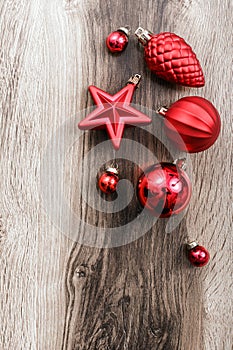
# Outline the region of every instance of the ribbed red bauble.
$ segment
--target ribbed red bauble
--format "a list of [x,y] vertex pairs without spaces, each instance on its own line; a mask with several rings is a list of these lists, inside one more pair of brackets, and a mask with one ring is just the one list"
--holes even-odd
[[166,218],[179,213],[186,208],[190,200],[191,194],[191,183],[187,175],[182,168],[177,167],[175,164],[163,162],[151,166],[143,173],[139,179],[137,189],[139,200],[142,206],[149,210],[152,215],[159,217]]
[[201,66],[195,54],[190,46],[186,43],[184,39],[175,34],[170,32],[166,32],[155,34],[140,27],[136,30],[135,34],[140,42],[144,45],[144,52],[145,60],[149,69],[159,77],[165,80],[182,85],[192,87],[201,87],[205,85],[205,80]]
[[123,51],[127,47],[128,43],[129,28],[127,27],[122,27],[117,30],[109,34],[106,40],[106,44],[111,53],[119,53]]
[[115,192],[119,181],[118,172],[116,168],[107,168],[105,172],[100,176],[98,183],[98,185],[101,191],[106,194],[110,194]]
[[161,108],[157,111],[165,117],[165,131],[168,137],[180,150],[192,153],[203,151],[212,146],[218,137],[220,132],[221,122],[219,114],[217,110],[209,100],[198,96],[189,96],[180,99],[174,103],[168,108]]
[[187,245],[188,251],[188,258],[192,265],[196,267],[202,267],[206,265],[209,261],[210,257],[210,255],[206,248],[202,246],[200,246],[196,241],[192,242]]

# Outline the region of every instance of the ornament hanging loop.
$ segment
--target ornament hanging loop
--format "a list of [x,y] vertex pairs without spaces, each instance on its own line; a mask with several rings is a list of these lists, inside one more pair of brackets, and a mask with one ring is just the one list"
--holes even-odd
[[198,242],[194,241],[187,243],[187,249],[190,250],[198,246],[199,245]]
[[178,159],[175,159],[173,163],[174,164],[179,168],[185,171],[187,169],[186,158],[182,158]]
[[151,38],[153,33],[141,27],[139,27],[135,32],[136,37],[137,37],[141,44],[146,45],[147,43]]
[[162,115],[164,117],[165,117],[168,110],[168,108],[166,106],[163,106],[159,107],[156,111],[156,113]]
[[117,163],[113,161],[113,162],[105,167],[106,172],[113,173],[117,175],[118,175],[119,171],[119,167]]
[[132,84],[136,86],[136,87],[140,87],[139,86],[141,80],[141,76],[140,74],[136,74],[132,76],[131,76],[129,80],[127,81],[127,85],[130,84]]
[[131,29],[129,25],[125,25],[124,27],[121,27],[117,29],[117,31],[121,31],[122,32],[128,36],[130,35]]

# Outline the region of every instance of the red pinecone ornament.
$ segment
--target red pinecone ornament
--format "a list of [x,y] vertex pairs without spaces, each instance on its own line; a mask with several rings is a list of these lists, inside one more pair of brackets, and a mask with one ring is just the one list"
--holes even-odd
[[202,69],[198,60],[190,45],[187,44],[184,39],[173,33],[169,32],[165,32],[158,34],[154,34],[140,27],[139,27],[135,33],[139,40],[144,46],[145,58],[148,68],[159,77],[170,82],[185,86],[194,87],[202,87],[205,85],[205,81]]
[[210,101],[198,96],[188,96],[180,99],[171,105],[168,109],[163,107],[157,111],[166,118],[164,124],[166,133],[169,139],[175,144],[178,149],[191,153],[201,152],[212,146],[218,137],[220,132],[221,122],[219,114],[217,110]]

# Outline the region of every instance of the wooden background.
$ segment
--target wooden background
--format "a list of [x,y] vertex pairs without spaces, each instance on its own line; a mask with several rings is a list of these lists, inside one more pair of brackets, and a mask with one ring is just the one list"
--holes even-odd
[[[231,68],[232,2],[227,0],[159,0],[155,1],[89,0],[20,0],[1,0],[0,7],[1,42],[0,48],[1,154],[0,177],[1,181],[0,254],[1,279],[0,284],[0,350],[32,349],[121,350],[125,349],[206,350],[231,350],[231,276],[232,192],[231,188],[232,150],[232,124],[230,100],[231,86]],[[44,148],[53,133],[68,117],[75,116],[79,119],[79,111],[93,104],[87,92],[88,85],[94,84],[113,94],[120,89],[132,73],[142,73],[144,83],[135,95],[134,102],[152,108],[164,103],[168,104],[183,96],[200,95],[212,101],[219,110],[222,120],[221,136],[213,147],[206,152],[191,156],[194,176],[192,200],[187,215],[173,234],[165,234],[165,222],[160,220],[144,237],[128,245],[111,249],[101,249],[82,246],[70,240],[51,223],[42,207],[39,188],[40,176],[40,163]],[[115,57],[107,52],[103,41],[108,33],[125,24],[130,25],[134,30],[140,25],[155,32],[173,31],[190,43],[199,57],[206,76],[206,86],[199,90],[173,86],[152,77],[144,65],[142,52],[132,35],[128,49],[121,56]],[[204,269],[196,269],[190,266],[185,257],[183,245],[188,235],[197,239],[211,251],[212,260]],[[94,145],[93,135],[86,134],[82,144],[71,154],[74,167],[82,161],[82,155]],[[161,160],[171,160],[162,145],[149,138],[148,145]],[[75,211],[79,209],[71,186],[70,199]],[[105,138],[104,133],[95,133],[99,142]],[[76,181],[87,175],[85,171],[76,175]],[[117,219],[120,224],[127,219],[127,214]],[[139,138],[141,131],[136,130],[132,137]],[[124,175],[131,176],[128,172],[125,168]],[[126,134],[131,137],[132,128]]]

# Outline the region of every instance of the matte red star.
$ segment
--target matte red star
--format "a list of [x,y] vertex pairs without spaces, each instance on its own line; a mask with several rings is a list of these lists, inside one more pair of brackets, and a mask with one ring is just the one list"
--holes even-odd
[[95,103],[98,107],[92,112],[82,121],[78,125],[81,130],[96,129],[101,129],[106,127],[107,131],[115,149],[117,150],[119,149],[125,126],[128,125],[145,125],[150,123],[151,119],[146,115],[141,112],[130,106],[137,84],[133,83],[130,83],[127,85],[113,96],[102,90],[94,86],[90,86],[89,90]]

